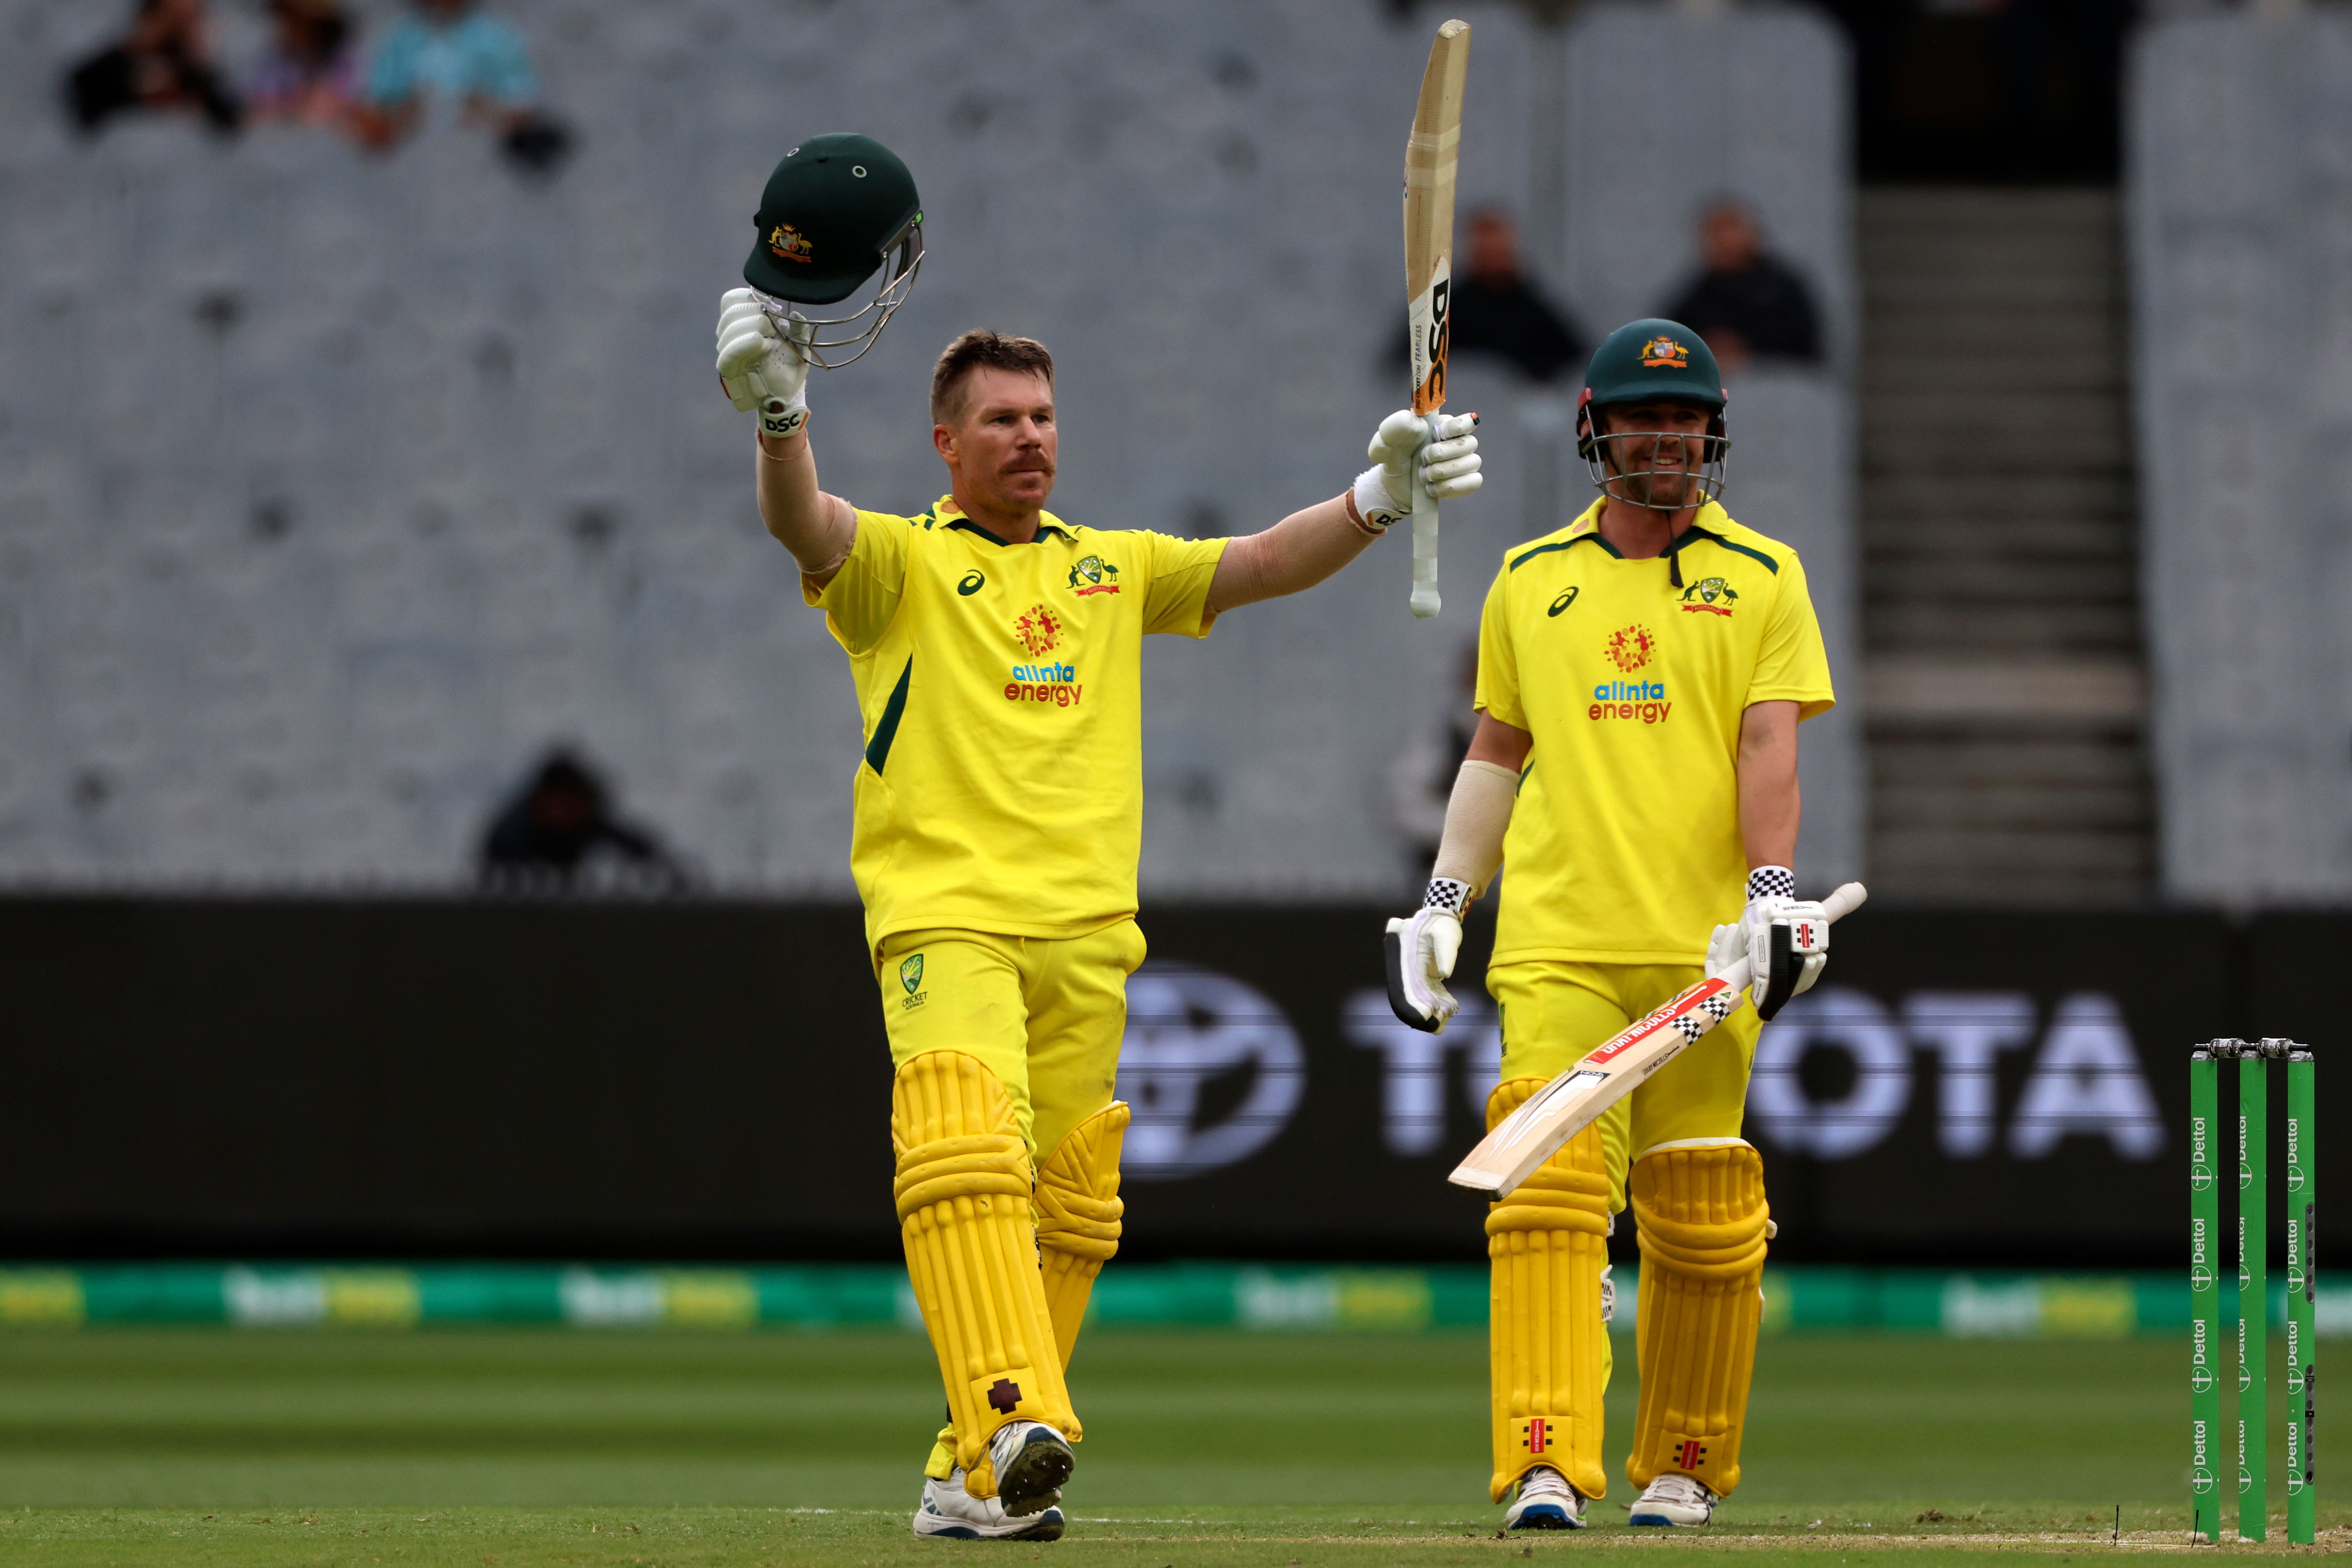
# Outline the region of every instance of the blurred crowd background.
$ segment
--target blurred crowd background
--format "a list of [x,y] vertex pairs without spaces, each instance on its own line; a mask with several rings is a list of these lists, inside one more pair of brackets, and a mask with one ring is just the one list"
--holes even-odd
[[[846,671],[751,510],[747,430],[710,386],[707,317],[734,274],[762,174],[797,135],[854,127],[898,148],[921,182],[930,256],[911,302],[874,354],[812,389],[824,482],[867,507],[918,510],[942,488],[923,429],[924,368],[949,335],[978,323],[1039,335],[1057,353],[1067,445],[1056,510],[1079,521],[1205,534],[1254,529],[1345,482],[1367,425],[1402,398],[1396,146],[1435,12],[1373,0],[917,4],[917,0],[0,0],[0,882],[50,889],[433,890],[493,883],[841,898],[857,723]],[[1463,155],[1459,403],[1485,415],[1490,487],[1447,516],[1443,619],[1405,616],[1402,552],[1148,661],[1146,898],[1392,898],[1419,876],[1466,719],[1463,678],[1482,590],[1506,544],[1558,527],[1589,499],[1564,438],[1583,353],[1619,320],[1665,310],[1705,331],[1732,371],[1730,510],[1804,554],[1830,640],[1842,703],[1806,731],[1804,879],[1924,902],[2329,902],[2352,892],[2352,567],[2336,429],[2348,416],[2352,19],[2332,5],[1981,0],[1837,5],[1464,2],[1475,38]]]

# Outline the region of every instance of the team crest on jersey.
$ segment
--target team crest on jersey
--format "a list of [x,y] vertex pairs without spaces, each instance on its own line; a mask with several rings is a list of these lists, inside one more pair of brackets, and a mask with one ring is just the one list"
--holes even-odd
[[1636,624],[1620,629],[1611,635],[1604,646],[1605,655],[1622,671],[1630,673],[1647,665],[1654,654],[1656,644],[1654,635],[1645,627]]
[[1642,363],[1645,367],[1688,368],[1689,349],[1668,335],[1660,335],[1644,343],[1642,350]]
[[1058,616],[1047,605],[1036,605],[1020,616],[1015,622],[1015,637],[1033,658],[1041,658],[1060,645],[1065,628]]
[[1118,568],[1095,555],[1089,555],[1076,563],[1070,570],[1067,585],[1082,596],[1093,594],[1119,593]]
[[778,258],[805,264],[813,258],[813,243],[792,225],[779,225],[774,227],[768,237],[769,247]]
[[920,989],[925,969],[924,953],[918,952],[902,961],[898,970],[898,977],[907,994],[901,1002],[902,1009],[912,1009],[922,1005],[927,1000],[928,993]]
[[1725,616],[1732,616],[1732,605],[1740,596],[1721,576],[1711,576],[1691,584],[1683,594],[1681,607],[1685,613],[1711,613]]

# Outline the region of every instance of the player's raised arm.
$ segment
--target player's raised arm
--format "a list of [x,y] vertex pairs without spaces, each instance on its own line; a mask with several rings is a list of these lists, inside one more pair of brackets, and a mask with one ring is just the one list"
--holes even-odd
[[1243,605],[1304,591],[1337,573],[1398,521],[1412,516],[1413,467],[1417,461],[1428,494],[1441,500],[1474,493],[1483,482],[1475,414],[1436,417],[1444,426],[1444,439],[1427,442],[1428,422],[1404,409],[1385,418],[1368,448],[1373,464],[1339,497],[1295,512],[1264,531],[1234,540],[1222,557],[1208,595],[1207,608],[1216,615]]
[[[911,174],[898,157],[868,136],[834,133],[808,139],[789,151],[769,177],[754,223],[756,240],[742,272],[747,286],[723,293],[717,331],[717,369],[723,391],[738,410],[759,414],[757,497],[764,525],[821,588],[846,560],[856,534],[856,509],[819,489],[805,432],[810,367],[842,368],[869,349],[909,291],[922,258],[922,213]],[[879,279],[870,301],[848,313],[825,313],[869,279]]]
[[806,430],[805,386],[811,364],[802,353],[809,324],[788,319],[781,328],[759,293],[747,287],[723,293],[717,331],[717,368],[723,389],[739,410],[758,412],[756,495],[763,523],[809,576],[823,585],[846,559],[855,538],[856,511],[846,500],[821,492]]

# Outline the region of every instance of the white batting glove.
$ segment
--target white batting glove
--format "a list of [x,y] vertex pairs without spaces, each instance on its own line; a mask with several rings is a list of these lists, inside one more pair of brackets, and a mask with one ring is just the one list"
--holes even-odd
[[1477,415],[1439,416],[1441,438],[1423,446],[1429,433],[1424,420],[1409,410],[1399,410],[1383,419],[1367,451],[1375,466],[1358,477],[1352,490],[1357,513],[1377,532],[1412,513],[1411,468],[1418,453],[1423,479],[1434,500],[1443,500],[1474,493],[1484,483],[1475,430]]
[[781,331],[753,289],[740,288],[723,293],[717,331],[717,369],[723,390],[739,411],[758,411],[762,434],[779,439],[801,430],[808,416],[803,395],[810,364],[795,345],[813,330],[798,320]]
[[1830,921],[1821,902],[1793,899],[1794,878],[1787,868],[1767,866],[1750,871],[1748,886],[1748,900],[1737,925],[1716,927],[1709,946],[1706,973],[1717,976],[1744,955],[1749,963],[1749,997],[1760,1019],[1769,1021],[1791,998],[1814,985],[1827,963]]
[[1461,916],[1470,902],[1471,889],[1462,881],[1441,878],[1431,881],[1422,908],[1410,917],[1388,921],[1384,941],[1388,991],[1392,1010],[1401,1022],[1423,1032],[1440,1035],[1459,1006],[1444,984],[1456,964],[1462,940]]

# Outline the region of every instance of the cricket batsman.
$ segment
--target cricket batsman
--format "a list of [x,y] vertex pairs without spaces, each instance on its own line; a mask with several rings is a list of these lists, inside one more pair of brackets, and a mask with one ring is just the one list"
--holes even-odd
[[[1067,521],[1045,510],[1059,465],[1053,360],[1042,343],[983,330],[963,332],[938,357],[930,384],[931,440],[947,470],[947,493],[912,517],[862,510],[819,489],[805,395],[810,363],[845,363],[872,343],[919,265],[920,213],[913,180],[898,159],[868,137],[833,134],[806,140],[777,165],[765,189],[743,288],[722,296],[716,368],[737,408],[758,413],[757,501],[767,528],[802,567],[803,594],[848,656],[864,720],[851,855],[892,1057],[895,1194],[912,1289],[939,1359],[949,1414],[926,1466],[917,1536],[1054,1540],[1064,1531],[1059,1498],[1083,1433],[1064,1379],[1095,1278],[1119,1241],[1118,1157],[1129,1109],[1112,1099],[1126,1014],[1125,984],[1147,952],[1135,919],[1141,812],[1140,644],[1147,633],[1204,637],[1226,610],[1307,588],[1339,571],[1410,510],[1412,468],[1438,499],[1468,495],[1482,483],[1474,415],[1446,419],[1435,433],[1407,411],[1384,419],[1371,442],[1372,465],[1345,491],[1246,538],[1198,540]],[[844,299],[889,263],[875,301],[855,316],[809,313]]]
[[1483,608],[1475,699],[1479,725],[1454,786],[1423,908],[1403,923],[1395,1009],[1415,1027],[1441,1028],[1456,1005],[1447,991],[1467,907],[1509,866],[1486,984],[1502,1020],[1501,1079],[1486,1106],[1489,1129],[1588,1053],[1690,985],[1748,955],[1759,977],[1743,1007],[1622,1100],[1489,1211],[1493,1493],[1509,1529],[1579,1529],[1588,1502],[1603,1497],[1603,1394],[1611,1372],[1607,1239],[1630,1200],[1643,1257],[1636,1343],[1641,1385],[1628,1477],[1640,1492],[1631,1524],[1701,1525],[1737,1485],[1769,1223],[1758,1152],[1740,1138],[1746,1087],[1760,1024],[1819,977],[1827,954],[1791,936],[1791,924],[1826,912],[1792,896],[1799,823],[1798,725],[1834,703],[1824,648],[1795,552],[1738,523],[1722,509],[1727,394],[1705,341],[1678,322],[1651,318],[1620,327],[1593,353],[1580,405],[1577,442],[1601,496],[1567,528],[1507,551]]

